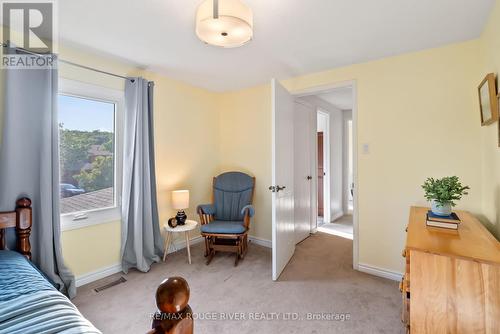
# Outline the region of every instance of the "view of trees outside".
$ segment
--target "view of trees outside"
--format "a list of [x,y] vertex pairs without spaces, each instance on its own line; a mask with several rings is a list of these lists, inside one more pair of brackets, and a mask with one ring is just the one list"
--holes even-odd
[[76,211],[84,211],[104,207],[108,207],[113,204],[114,191],[108,191],[114,187],[114,107],[114,103],[90,100],[78,97],[60,95],[59,102],[60,170],[61,212],[66,213]]
[[96,130],[91,132],[64,129],[64,124],[60,123],[60,159],[61,183],[69,183],[84,189],[87,192],[99,190],[113,186],[114,179],[113,170],[114,134],[111,132],[105,132]]

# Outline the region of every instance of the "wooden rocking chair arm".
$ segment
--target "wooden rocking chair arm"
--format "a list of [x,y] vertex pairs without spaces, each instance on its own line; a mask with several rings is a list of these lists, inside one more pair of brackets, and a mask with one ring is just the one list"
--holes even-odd
[[213,204],[202,204],[197,206],[197,210],[198,214],[203,214],[214,215],[215,213],[215,208]]
[[199,213],[200,221],[201,225],[207,224],[214,220],[215,208],[212,204],[204,204],[202,205],[198,205],[197,210],[198,215]]
[[241,211],[241,214],[245,216],[249,216],[250,218],[254,216],[255,212],[255,207],[254,209],[253,205],[247,205],[243,207]]

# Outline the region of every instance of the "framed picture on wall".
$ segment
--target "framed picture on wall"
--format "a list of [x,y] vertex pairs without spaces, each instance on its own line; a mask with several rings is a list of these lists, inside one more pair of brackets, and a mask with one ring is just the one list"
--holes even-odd
[[481,120],[481,125],[483,126],[491,124],[495,122],[499,119],[499,115],[497,93],[496,89],[495,74],[490,72],[481,83],[478,88],[480,106]]

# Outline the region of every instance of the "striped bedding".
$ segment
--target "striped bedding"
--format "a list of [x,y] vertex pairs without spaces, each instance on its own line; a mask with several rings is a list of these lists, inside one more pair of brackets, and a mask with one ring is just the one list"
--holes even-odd
[[93,333],[100,334],[101,332],[92,325],[65,296],[55,289],[49,281],[27,260],[20,254],[15,252],[1,250],[0,255],[0,334],[37,334],[62,333],[66,334],[81,333]]

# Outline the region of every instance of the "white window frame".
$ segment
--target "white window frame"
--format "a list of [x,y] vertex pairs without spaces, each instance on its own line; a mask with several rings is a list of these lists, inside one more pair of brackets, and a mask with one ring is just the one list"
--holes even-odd
[[117,90],[83,82],[61,78],[60,77],[58,94],[105,102],[110,102],[115,104],[115,141],[114,145],[115,149],[114,156],[114,187],[115,205],[114,207],[61,214],[61,230],[64,231],[78,229],[90,226],[95,225],[113,222],[121,220],[121,198],[123,167],[123,116],[125,104],[124,101],[124,90]]

